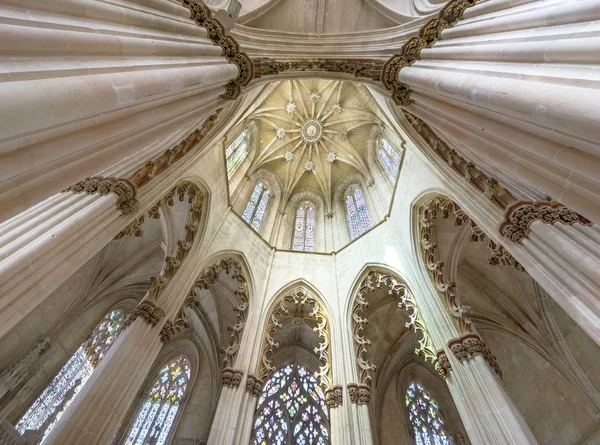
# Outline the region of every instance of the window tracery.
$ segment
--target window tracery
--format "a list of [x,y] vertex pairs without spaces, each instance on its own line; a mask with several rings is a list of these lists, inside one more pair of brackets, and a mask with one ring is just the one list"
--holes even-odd
[[249,130],[245,128],[226,149],[226,156],[227,174],[229,180],[237,168],[247,156],[248,152],[249,134]]
[[406,390],[405,399],[408,415],[416,445],[453,445],[453,440],[448,434],[445,428],[445,423],[439,411],[439,406],[437,402],[425,388],[419,383],[415,382],[411,382]]
[[258,181],[253,191],[242,215],[242,218],[248,223],[257,231],[259,231],[267,209],[271,197],[271,193],[267,186],[263,182]]
[[148,393],[131,426],[124,445],[141,445],[149,443],[156,445],[164,445],[187,389],[191,376],[191,367],[187,358],[181,356],[165,365],[160,371],[157,379]]
[[347,217],[347,221],[352,240],[355,239],[359,236],[364,233],[372,227],[365,201],[360,188],[356,185],[349,186],[345,195],[345,202]]
[[125,314],[123,310],[114,310],[105,316],[92,332],[88,338],[75,352],[54,378],[19,421],[16,426],[17,431],[22,435],[29,430],[43,432],[42,442],[59,420],[66,409],[73,401],[78,393],[90,377],[93,371],[106,354],[118,335],[122,331]]
[[389,142],[386,138],[380,137],[377,144],[377,155],[380,162],[386,172],[392,181],[395,181],[399,171],[401,159],[400,154],[396,150]]
[[315,378],[303,367],[291,364],[277,371],[265,385],[258,400],[250,445],[329,445],[329,414],[323,389]]
[[316,210],[311,204],[307,203],[297,209],[295,219],[294,232],[292,242],[292,250],[298,251],[315,252],[316,250],[315,236],[316,228]]

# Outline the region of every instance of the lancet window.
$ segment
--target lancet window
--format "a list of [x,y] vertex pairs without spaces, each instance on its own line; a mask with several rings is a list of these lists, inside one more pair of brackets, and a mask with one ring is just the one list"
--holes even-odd
[[250,444],[255,445],[330,445],[329,414],[325,399],[324,390],[306,368],[292,364],[288,364],[274,373],[270,380],[266,383],[258,401]]
[[181,356],[165,365],[160,371],[157,379],[148,393],[131,426],[124,445],[140,445],[145,444],[164,445],[188,387],[191,375],[191,366],[185,357]]
[[16,425],[17,431],[22,435],[31,430],[36,433],[27,433],[40,437],[44,440],[90,377],[93,371],[101,361],[118,335],[122,331],[125,314],[123,310],[114,310],[105,316],[92,332],[88,338],[75,352],[42,393],[35,401]]
[[416,445],[453,445],[453,440],[448,434],[445,428],[445,423],[440,413],[438,403],[424,387],[420,383],[411,382],[406,390],[405,399],[406,405],[414,439]]
[[259,181],[256,185],[241,217],[257,231],[259,231],[267,209],[271,197],[271,193],[267,186],[263,182]]
[[297,209],[295,217],[294,233],[292,241],[292,250],[298,251],[315,252],[316,248],[315,240],[316,222],[316,210],[311,204],[307,203]]
[[350,185],[345,195],[345,202],[347,217],[347,222],[352,240],[356,238],[371,228],[371,223],[365,201],[362,193],[359,187],[355,185]]
[[379,161],[390,178],[395,181],[399,171],[401,159],[400,155],[397,151],[389,142],[386,138],[380,137],[377,144],[377,153]]
[[249,137],[249,130],[245,128],[226,149],[226,161],[228,178],[229,180],[237,168],[246,157],[248,153]]

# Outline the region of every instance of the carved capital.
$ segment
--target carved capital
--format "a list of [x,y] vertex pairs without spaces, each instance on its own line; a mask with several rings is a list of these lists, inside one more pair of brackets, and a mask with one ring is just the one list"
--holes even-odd
[[124,328],[125,328],[132,324],[138,317],[142,319],[153,327],[157,325],[160,320],[165,316],[165,312],[153,302],[148,300],[144,300],[139,303],[137,307],[126,316],[124,323]]
[[560,223],[568,225],[573,225],[577,223],[584,225],[591,225],[590,221],[559,203],[547,201],[539,201],[534,203],[530,201],[519,201],[512,204],[505,209],[504,220],[499,227],[499,232],[505,237],[516,243],[520,243],[523,239],[528,237],[530,229],[530,225],[535,221],[540,221],[545,224],[549,224]]
[[338,407],[342,405],[343,397],[343,387],[339,385],[336,385],[332,388],[327,390],[325,394],[327,406],[331,409]]
[[123,215],[127,215],[136,211],[139,207],[139,203],[137,199],[137,187],[127,179],[110,178],[98,177],[90,177],[85,179],[66,189],[65,192],[70,191],[74,193],[80,193],[93,194],[97,193],[104,196],[113,193],[117,195],[117,208]]
[[175,334],[175,331],[173,323],[171,320],[167,320],[161,329],[160,334],[160,339],[163,343],[167,343]]
[[263,381],[255,376],[249,375],[247,379],[246,386],[246,392],[247,392],[254,397],[258,397],[261,394],[263,386]]
[[349,395],[351,402],[360,405],[368,405],[370,401],[370,387],[366,385],[358,384],[359,385],[352,383],[347,385]]
[[451,365],[445,352],[443,349],[437,351],[437,354],[436,352],[439,368],[439,372],[442,377],[445,378],[448,376],[451,370]]
[[448,346],[459,361],[464,361],[470,359],[476,355],[482,355],[490,367],[502,378],[502,373],[495,356],[493,354],[485,344],[478,334],[474,333],[467,333],[455,339],[453,339],[448,342]]
[[243,371],[230,368],[224,368],[222,374],[222,385],[228,387],[233,388],[237,388],[240,386],[241,380],[243,376]]

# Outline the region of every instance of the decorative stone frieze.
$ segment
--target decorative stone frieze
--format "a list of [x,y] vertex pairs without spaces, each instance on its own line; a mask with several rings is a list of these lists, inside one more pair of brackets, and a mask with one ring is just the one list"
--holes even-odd
[[399,81],[399,71],[403,68],[412,64],[420,58],[420,54],[423,49],[431,47],[440,37],[440,33],[445,29],[454,26],[462,16],[465,9],[475,4],[477,0],[451,0],[440,12],[437,17],[428,21],[420,31],[419,36],[410,38],[402,47],[400,54],[396,54],[386,61],[381,72],[381,81],[387,89],[392,91],[392,97],[397,104],[403,106],[407,106],[411,103],[409,87]]
[[383,65],[382,61],[374,59],[360,60],[353,59],[343,60],[296,60],[290,61],[262,58],[253,60],[254,68],[254,77],[259,78],[265,76],[281,74],[286,71],[297,71],[304,72],[308,71],[323,72],[330,72],[350,74],[356,77],[365,78],[377,81],[380,80],[381,72]]
[[117,196],[117,208],[123,215],[127,215],[136,211],[139,207],[139,203],[137,199],[137,189],[136,185],[127,179],[115,178],[106,178],[99,176],[87,178],[67,188],[64,192],[70,191],[74,193],[85,193],[89,195],[97,193],[104,196],[114,192]]
[[233,388],[237,388],[240,386],[241,380],[243,376],[243,371],[239,370],[235,370],[230,368],[224,368],[222,374],[222,385],[228,387]]
[[369,385],[356,384],[352,383],[347,385],[349,396],[351,402],[360,405],[369,405],[371,393]]
[[172,320],[167,320],[161,329],[160,334],[160,339],[162,343],[166,343],[175,335],[175,331]]
[[141,318],[147,323],[154,327],[165,315],[164,309],[162,309],[153,302],[148,300],[142,300],[126,317],[124,323],[124,328],[125,328],[132,324],[137,318]]
[[458,338],[449,341],[448,346],[456,358],[460,361],[464,361],[470,359],[476,355],[482,355],[490,367],[502,378],[502,373],[495,356],[493,354],[485,344],[478,334],[472,332],[463,335]]
[[241,87],[246,85],[251,81],[254,76],[253,64],[249,57],[245,54],[239,51],[239,46],[233,37],[227,36],[224,28],[218,20],[212,17],[212,14],[209,8],[199,0],[181,0],[181,2],[191,10],[191,18],[200,26],[206,29],[209,39],[222,48],[222,55],[230,62],[235,64],[238,68],[238,73],[237,77],[226,85],[226,91],[222,97],[226,99],[235,99],[240,93]]
[[444,378],[448,376],[451,369],[451,365],[445,352],[443,349],[439,349],[436,354],[438,361],[438,362],[440,369],[440,373]]
[[223,351],[224,355],[223,360],[226,369],[233,366],[240,346],[241,340],[246,323],[249,306],[249,302],[248,283],[244,273],[242,265],[236,260],[232,258],[228,258],[219,260],[214,264],[201,271],[188,297],[184,303],[184,307],[188,306],[193,308],[199,305],[196,296],[195,289],[210,289],[218,278],[221,272],[232,273],[231,278],[238,282],[238,288],[233,292],[237,299],[238,303],[233,309],[236,313],[236,323],[227,327],[231,334],[231,339],[230,343]]
[[326,390],[325,395],[326,401],[328,408],[332,409],[341,406],[343,401],[343,387],[339,385],[335,385],[333,388]]
[[255,397],[257,397],[261,394],[263,386],[263,381],[255,376],[249,375],[246,382],[246,392]]
[[577,223],[587,226],[591,225],[590,221],[560,203],[547,201],[540,201],[536,202],[526,201],[517,201],[506,208],[503,222],[499,225],[499,230],[500,234],[514,242],[519,243],[529,235],[529,229],[531,224],[535,221],[540,221],[545,224],[553,224],[558,222],[567,225],[573,225]]
[[414,298],[406,286],[390,275],[371,270],[363,280],[353,304],[351,315],[353,336],[357,364],[359,371],[359,384],[368,385],[372,379],[371,373],[376,371],[376,366],[368,361],[367,354],[368,346],[372,345],[369,339],[363,337],[364,328],[368,321],[363,315],[364,309],[368,307],[367,294],[383,287],[389,288],[389,294],[398,299],[398,307],[407,311],[411,320],[406,324],[406,328],[412,328],[418,336],[418,347],[414,352],[431,363],[439,372],[435,350],[432,342]]

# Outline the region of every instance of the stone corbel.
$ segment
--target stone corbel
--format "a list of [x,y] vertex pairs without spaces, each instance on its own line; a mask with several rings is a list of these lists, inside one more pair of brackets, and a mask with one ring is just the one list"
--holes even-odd
[[249,374],[246,383],[246,392],[250,394],[251,396],[256,397],[260,396],[261,393],[263,388],[263,381],[260,379],[254,376],[250,375]]
[[528,237],[531,224],[535,221],[540,221],[545,224],[553,224],[558,222],[567,225],[573,225],[577,223],[587,226],[593,224],[589,220],[571,210],[562,204],[556,202],[544,201],[533,202],[529,201],[518,201],[513,203],[506,208],[503,221],[499,227],[500,234],[514,242],[521,243],[523,239]]
[[326,402],[329,409],[332,409],[341,406],[343,401],[343,387],[340,385],[336,385],[332,388],[327,390],[325,393]]
[[347,386],[349,394],[350,400],[353,403],[360,405],[368,405],[370,401],[370,387],[366,385],[350,383]]
[[239,387],[243,376],[243,371],[230,368],[224,368],[222,374],[222,382],[223,386],[229,387],[234,389]]
[[147,300],[143,300],[143,301],[139,303],[137,307],[132,310],[126,317],[124,323],[124,328],[126,328],[134,322],[137,318],[141,318],[147,323],[154,327],[165,315],[164,310],[159,307],[151,301]]
[[453,339],[448,342],[448,346],[457,359],[462,362],[470,359],[477,355],[482,355],[492,370],[494,370],[501,379],[502,377],[502,373],[495,357],[491,351],[485,344],[478,334],[474,333],[467,333],[455,339]]

